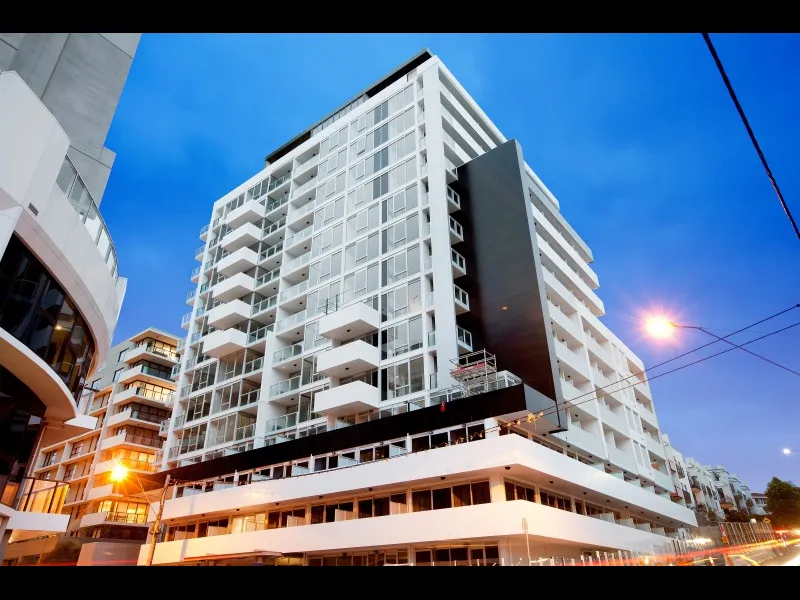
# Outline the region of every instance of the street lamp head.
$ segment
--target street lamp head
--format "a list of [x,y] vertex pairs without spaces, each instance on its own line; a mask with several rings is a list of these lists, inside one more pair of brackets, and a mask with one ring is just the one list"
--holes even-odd
[[792,450],[789,448],[783,448],[782,453],[787,456],[792,454]]
[[645,323],[645,329],[650,336],[659,339],[663,339],[672,337],[676,325],[669,319],[663,316],[650,316]]
[[115,482],[119,482],[124,481],[127,477],[129,472],[128,468],[121,464],[117,464],[112,468],[110,477],[111,481]]

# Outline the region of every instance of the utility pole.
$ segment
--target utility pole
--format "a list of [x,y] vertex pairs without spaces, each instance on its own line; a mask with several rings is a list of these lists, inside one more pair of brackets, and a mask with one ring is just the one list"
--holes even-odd
[[161,493],[159,506],[151,533],[151,537],[148,558],[145,566],[152,566],[152,564],[154,557],[158,533],[159,535],[167,491],[170,485],[171,477],[168,473],[165,479],[165,483]]

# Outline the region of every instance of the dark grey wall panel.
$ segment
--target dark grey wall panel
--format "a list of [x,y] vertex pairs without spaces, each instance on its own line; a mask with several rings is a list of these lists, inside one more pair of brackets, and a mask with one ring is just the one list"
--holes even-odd
[[[473,346],[477,349],[483,348],[496,355],[498,370],[508,370],[522,378],[526,384],[563,407],[560,388],[556,383],[557,365],[550,324],[544,308],[546,302],[538,247],[525,185],[524,164],[520,147],[515,140],[511,140],[458,168],[459,181],[453,186],[461,195],[462,209],[453,216],[464,226],[464,241],[455,247],[467,260],[467,276],[458,279],[455,283],[470,293],[470,312],[458,317],[457,322],[474,334]],[[559,410],[557,422],[566,429],[565,415]]]

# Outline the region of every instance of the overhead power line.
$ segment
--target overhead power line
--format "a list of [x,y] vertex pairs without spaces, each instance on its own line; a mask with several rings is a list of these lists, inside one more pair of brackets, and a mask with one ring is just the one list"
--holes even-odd
[[[788,330],[798,326],[800,322],[796,323],[769,333],[722,351],[648,378],[650,381],[681,370],[735,350],[772,336],[779,335]],[[734,335],[750,329],[800,307],[798,304],[753,323],[717,340],[707,343],[653,366],[650,370],[657,368],[694,353],[702,349],[726,340]],[[609,391],[605,389],[619,385],[646,373],[646,370],[628,376],[618,381],[599,387],[595,390],[583,393],[567,401],[573,406],[576,406],[593,400],[597,390]],[[611,392],[621,391],[632,387],[641,382],[637,380],[630,384],[617,388]],[[544,415],[556,414],[558,407],[544,411]],[[577,402],[580,398],[587,399]]]
[[795,232],[796,236],[800,239],[800,229],[795,221],[769,166],[741,105],[708,33],[701,33],[714,60],[731,98],[732,99],[754,147],[759,157],[771,184],[777,195],[781,205]]

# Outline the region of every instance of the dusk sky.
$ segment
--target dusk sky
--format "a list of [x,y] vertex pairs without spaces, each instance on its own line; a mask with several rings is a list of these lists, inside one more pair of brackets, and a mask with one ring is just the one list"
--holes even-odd
[[[669,344],[643,335],[642,318],[655,313],[723,335],[800,303],[800,244],[778,202],[701,35],[380,35],[143,34],[106,146],[118,153],[101,209],[111,231],[128,288],[114,343],[151,325],[184,336],[180,317],[190,309],[185,303],[201,227],[208,223],[213,202],[262,169],[265,156],[425,47],[438,55],[506,137],[520,141],[526,161],[560,201],[563,214],[593,250],[608,326],[651,367],[710,340],[701,332],[681,329]],[[684,455],[712,465],[723,464],[760,492],[773,475],[800,482],[800,377],[737,350],[651,382],[660,427]],[[800,172],[796,164],[800,135],[800,35],[717,35],[712,38],[789,206],[800,220]],[[800,326],[747,347],[800,372]],[[800,308],[731,339],[740,343],[800,321]],[[649,373],[652,378],[669,368],[726,349],[722,343]]]

